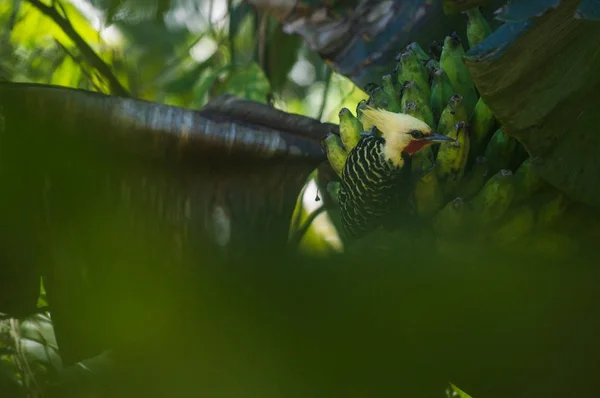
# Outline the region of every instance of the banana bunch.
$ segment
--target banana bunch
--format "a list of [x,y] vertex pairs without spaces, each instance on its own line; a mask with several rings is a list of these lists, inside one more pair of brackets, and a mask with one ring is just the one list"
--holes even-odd
[[[339,112],[340,135],[331,134],[324,139],[328,161],[340,177],[348,153],[373,126],[362,119],[362,110],[368,106],[409,114],[425,122],[437,132],[455,139],[456,144],[427,147],[412,157],[412,169],[416,176],[411,202],[415,215],[431,228],[442,244],[463,238],[468,234],[489,242],[505,245],[515,241],[537,228],[545,228],[552,225],[566,209],[569,200],[547,186],[534,173],[531,159],[518,141],[505,133],[484,101],[480,98],[462,57],[466,49],[456,33],[445,37],[439,59],[428,55],[417,42],[410,44],[396,57],[397,65],[392,72],[383,76],[380,85],[370,83],[365,89],[370,99],[358,103],[355,116],[347,107]],[[492,32],[478,7],[466,12],[468,45],[475,46]]]

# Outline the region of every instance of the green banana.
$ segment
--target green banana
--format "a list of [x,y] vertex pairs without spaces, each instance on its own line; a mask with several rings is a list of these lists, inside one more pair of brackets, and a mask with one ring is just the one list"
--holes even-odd
[[361,137],[362,125],[356,117],[352,113],[349,109],[343,108],[339,113],[339,127],[341,140],[345,149],[349,151],[355,147],[358,143]]
[[515,152],[517,141],[503,132],[502,128],[498,128],[493,135],[485,150],[485,157],[487,158],[490,171],[493,175],[501,169],[510,167],[512,158]]
[[515,193],[514,202],[517,203],[529,198],[537,191],[544,186],[544,182],[538,175],[534,173],[531,158],[527,158],[520,166],[515,173],[514,178]]
[[481,189],[485,183],[488,174],[487,159],[482,156],[478,156],[475,161],[472,168],[463,176],[458,188],[458,196],[469,199],[476,195]]
[[367,100],[362,99],[357,105],[356,111],[357,117],[362,126],[362,131],[370,131],[373,126],[367,120],[363,118],[362,112],[367,106]]
[[387,74],[382,77],[382,86],[383,90],[388,98],[388,105],[387,110],[393,112],[401,112],[400,97],[397,92],[394,85],[393,78],[391,74]]
[[490,229],[488,237],[494,244],[501,245],[505,245],[523,237],[533,229],[535,220],[534,213],[530,206],[524,205],[515,209],[508,211],[506,215],[501,219],[499,224]]
[[406,48],[414,53],[421,64],[424,65],[429,61],[431,57],[427,54],[419,44],[415,42],[409,44]]
[[419,96],[421,93],[419,88],[411,82],[406,84],[403,97],[402,96],[401,106],[402,112],[410,115],[415,117],[420,120],[424,121],[426,123],[432,119],[433,119],[433,116],[429,114],[427,107],[422,105],[421,101],[419,101]]
[[427,68],[431,81],[431,77],[436,69],[440,68],[440,64],[438,60],[431,58],[426,64],[426,70]]
[[393,101],[393,97],[389,97],[382,87],[378,87],[371,91],[367,104],[368,105],[374,108],[379,108],[384,109],[390,111],[391,102]]
[[477,93],[467,68],[463,61],[464,49],[458,36],[454,33],[445,38],[440,61],[440,65],[446,72],[455,92],[461,95],[464,99],[464,103],[469,115],[473,110],[477,101]]
[[415,102],[413,101],[406,101],[405,103],[404,101],[404,106],[402,109],[402,113],[408,114],[421,120],[422,115],[417,111],[417,106]]
[[343,169],[348,155],[348,153],[344,147],[342,141],[339,136],[333,133],[328,133],[325,137],[322,142],[325,147],[325,151],[329,162],[331,166],[338,176],[341,178]]
[[366,86],[363,87],[363,91],[368,94],[370,95],[372,91],[376,89],[379,85],[375,83],[371,82],[364,85]]
[[495,221],[501,218],[505,213],[511,204],[514,196],[513,175],[511,171],[503,169],[490,178],[484,185],[478,194],[469,201],[474,211],[474,221],[480,224],[487,224]]
[[515,150],[513,156],[511,157],[510,166],[509,168],[512,170],[516,170],[524,161],[530,157],[530,156],[523,144],[517,140]]
[[455,144],[443,145],[438,150],[435,168],[437,177],[443,185],[444,193],[447,195],[455,192],[464,174],[468,158],[469,148],[469,138],[467,126],[465,122],[462,121],[455,124],[454,128],[446,136],[457,140]]
[[414,200],[417,214],[423,218],[430,218],[438,211],[443,204],[443,194],[437,177],[432,170],[421,177],[417,182],[414,189]]
[[496,121],[493,114],[482,98],[479,98],[470,119],[471,143],[471,158],[474,158],[481,153],[484,144],[492,132]]
[[403,84],[407,82],[415,82],[422,92],[422,95],[427,104],[429,104],[430,92],[429,77],[429,73],[424,64],[420,62],[416,54],[410,50],[406,50],[399,55],[398,60],[398,64],[397,79],[398,83]]
[[429,46],[429,51],[432,56],[432,58],[439,61],[441,57],[443,42],[439,42],[438,40],[434,40]]
[[401,103],[401,109],[407,109],[408,102],[414,102],[416,107],[415,112],[421,117],[415,116],[430,126],[433,126],[434,120],[433,114],[429,105],[429,100],[425,98],[424,94],[416,82],[410,81],[403,85],[403,93]]
[[545,228],[550,226],[556,222],[565,211],[570,203],[567,197],[563,194],[559,192],[552,192],[542,196],[540,203],[537,208],[536,219],[536,224],[538,227]]
[[463,97],[457,94],[451,96],[439,119],[437,129],[437,133],[447,135],[454,127],[459,122],[468,122],[468,115],[463,103]]
[[433,221],[433,226],[435,233],[442,236],[446,235],[451,236],[455,235],[457,231],[462,230],[468,221],[470,210],[468,205],[462,198],[458,197],[449,202],[438,212]]
[[486,37],[490,35],[492,31],[487,21],[481,12],[479,7],[475,7],[466,11],[465,13],[467,16],[467,26],[466,31],[469,47],[472,48],[476,46],[483,41]]
[[433,114],[434,120],[439,120],[440,117],[450,98],[454,93],[452,86],[445,71],[441,68],[436,68],[432,74],[431,99],[430,104]]

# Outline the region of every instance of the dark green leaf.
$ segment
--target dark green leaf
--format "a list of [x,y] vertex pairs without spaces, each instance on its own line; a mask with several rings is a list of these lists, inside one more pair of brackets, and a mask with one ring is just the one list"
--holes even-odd
[[229,17],[236,22],[232,24],[230,19],[229,33],[232,58],[232,63],[241,64],[255,60],[255,52],[258,39],[257,32],[258,26],[256,12],[253,8],[243,7],[239,9],[231,12],[236,15]]
[[246,17],[252,15],[254,9],[248,2],[242,2],[232,8],[229,13],[229,35],[232,37],[236,37],[242,24]]

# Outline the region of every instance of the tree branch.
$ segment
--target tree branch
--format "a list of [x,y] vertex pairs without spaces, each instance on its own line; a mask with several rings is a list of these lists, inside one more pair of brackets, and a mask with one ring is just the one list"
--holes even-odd
[[76,31],[70,22],[66,17],[61,16],[59,12],[52,6],[46,5],[39,0],[28,0],[28,2],[42,13],[53,20],[75,44],[84,57],[108,82],[112,93],[119,96],[126,97],[130,97],[130,93],[121,84],[113,73],[109,65],[105,63]]

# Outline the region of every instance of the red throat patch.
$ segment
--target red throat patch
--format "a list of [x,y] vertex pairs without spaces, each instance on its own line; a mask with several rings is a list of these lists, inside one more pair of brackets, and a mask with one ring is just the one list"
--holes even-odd
[[423,140],[411,140],[409,144],[404,148],[403,152],[407,153],[408,155],[412,155],[414,154],[428,145],[432,143],[431,142]]

